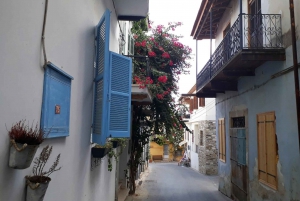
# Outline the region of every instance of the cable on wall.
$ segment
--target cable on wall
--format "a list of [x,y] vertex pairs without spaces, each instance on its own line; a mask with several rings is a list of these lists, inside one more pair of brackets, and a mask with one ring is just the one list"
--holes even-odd
[[[218,102],[217,101],[215,105],[217,105],[223,102],[225,102],[225,101],[233,98],[238,97],[244,94],[257,89],[265,85],[270,81],[281,76],[290,72],[293,71],[293,67],[294,66],[290,67],[279,72],[272,75],[271,76],[269,79],[262,83],[258,85],[254,85],[254,86],[242,92],[232,96],[226,98]],[[298,68],[300,67],[300,63],[298,63]]]
[[44,17],[43,22],[42,37],[42,46],[43,50],[44,62],[44,66],[42,67],[46,68],[47,62],[46,50],[45,43],[45,30],[46,24],[47,14],[48,4],[48,0],[45,0],[45,4]]

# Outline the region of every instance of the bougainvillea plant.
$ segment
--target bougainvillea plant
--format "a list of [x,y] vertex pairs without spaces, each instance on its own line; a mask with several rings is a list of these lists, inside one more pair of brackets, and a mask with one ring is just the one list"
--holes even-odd
[[[178,82],[180,74],[188,74],[190,66],[189,60],[192,50],[187,46],[179,42],[180,36],[176,35],[175,31],[177,27],[183,25],[180,22],[170,23],[166,26],[160,25],[150,29],[151,33],[145,33],[139,25],[142,23],[138,22],[133,25],[132,33],[134,34],[135,43],[134,48],[135,56],[133,62],[134,66],[133,83],[138,84],[143,89],[147,87],[151,93],[153,98],[152,103],[148,105],[134,105],[133,110],[132,124],[133,126],[132,133],[131,154],[129,163],[130,171],[130,194],[135,193],[135,177],[138,166],[140,163],[140,157],[143,150],[143,146],[149,143],[149,137],[154,134],[162,137],[178,144],[182,138],[184,128],[188,129],[182,120],[181,116],[182,108],[174,101],[174,96],[178,95]],[[148,26],[151,27],[152,23]]]

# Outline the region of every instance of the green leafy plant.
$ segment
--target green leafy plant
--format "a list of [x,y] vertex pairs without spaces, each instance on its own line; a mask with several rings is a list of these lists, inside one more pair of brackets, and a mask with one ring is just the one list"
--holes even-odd
[[116,161],[118,161],[118,158],[122,153],[125,146],[126,148],[127,140],[126,138],[112,138],[111,140],[110,138],[110,143],[112,143],[114,141],[118,142],[120,149],[115,150],[111,148],[108,153],[108,171],[112,171],[113,166],[112,165],[112,158],[115,158]]
[[[178,95],[178,82],[180,74],[188,74],[190,65],[188,61],[192,50],[188,46],[184,45],[179,41],[180,37],[174,33],[177,27],[183,24],[179,22],[171,23],[167,26],[159,25],[151,29],[152,24],[151,21],[149,27],[153,33],[147,33],[143,31],[142,22],[135,22],[132,31],[134,35],[135,43],[135,54],[137,57],[133,60],[134,66],[133,83],[138,85],[142,89],[147,87],[153,96],[152,104],[146,105],[134,105],[132,119],[132,138],[130,158],[129,162],[130,176],[130,194],[135,194],[135,177],[138,167],[141,163],[141,157],[144,150],[143,148],[149,141],[149,137],[155,134],[160,136],[166,140],[171,140],[177,143],[182,136],[182,129],[189,130],[183,121],[181,117],[184,110],[183,106],[175,102],[174,96]],[[148,62],[144,59],[148,57]],[[150,110],[151,115],[148,114]]]

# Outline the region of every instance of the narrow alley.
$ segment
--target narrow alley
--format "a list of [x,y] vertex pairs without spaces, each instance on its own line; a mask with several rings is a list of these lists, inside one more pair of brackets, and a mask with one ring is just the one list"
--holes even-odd
[[197,172],[190,168],[179,166],[175,163],[150,163],[149,167],[139,181],[138,187],[135,195],[129,196],[127,197],[126,201],[194,201],[230,201],[230,199],[218,191],[218,176],[207,176]]

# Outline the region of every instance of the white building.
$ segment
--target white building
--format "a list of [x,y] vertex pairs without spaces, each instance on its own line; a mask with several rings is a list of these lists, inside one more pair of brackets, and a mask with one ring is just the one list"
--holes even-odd
[[[127,168],[128,150],[124,150],[118,164],[113,160],[113,170],[109,173],[108,168],[107,156],[99,160],[91,157],[92,142],[103,144],[108,137],[130,137],[131,73],[131,60],[118,54],[123,43],[128,47],[128,31],[130,27],[128,20],[138,20],[147,16],[149,4],[148,0],[89,0],[67,1],[49,1],[47,11],[47,20],[45,24],[45,38],[46,60],[43,55],[41,39],[45,9],[45,1],[0,1],[0,65],[0,134],[3,138],[0,142],[0,200],[14,201],[25,199],[25,176],[31,174],[33,163],[29,168],[22,170],[8,168],[9,149],[10,145],[7,129],[13,124],[23,119],[30,123],[34,122],[41,122],[41,127],[51,129],[50,137],[39,147],[36,156],[45,145],[53,145],[52,160],[58,153],[62,153],[60,162],[61,170],[53,174],[44,201],[66,200],[79,201],[90,201],[99,200],[112,201],[116,199],[119,187],[119,183],[126,187],[124,172]],[[113,91],[120,86],[124,86],[126,93],[120,94]],[[115,62],[117,58],[127,63],[118,67]],[[119,19],[127,21],[127,27],[120,27],[126,23],[119,23]],[[142,92],[133,87],[132,92],[137,94]],[[105,103],[106,93],[111,95]],[[128,54],[128,48],[124,49],[123,53]],[[111,81],[107,86],[106,78]],[[121,129],[117,128],[122,121]],[[107,72],[112,72],[111,78]],[[104,95],[100,92],[104,89]],[[100,100],[97,95],[102,96]],[[122,101],[122,106],[118,105]]]
[[[191,167],[196,170],[204,174],[213,175],[217,174],[217,153],[216,144],[215,121],[215,98],[198,98],[195,96],[189,96],[187,97],[181,97],[181,101],[189,106],[190,113],[189,118],[186,118],[186,124],[188,128],[193,132],[191,133],[186,131],[184,137],[187,144],[187,151],[188,155],[191,160]],[[196,90],[196,85],[194,85],[188,93],[188,95],[195,94]]]

